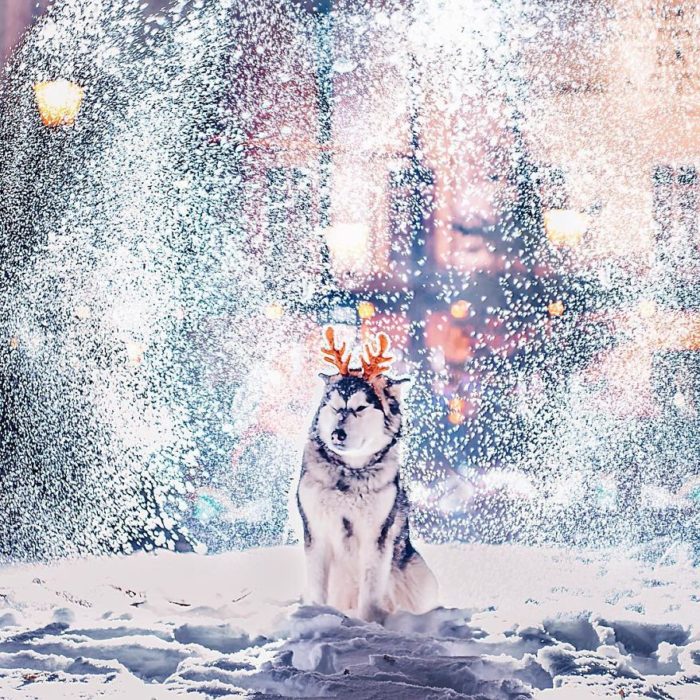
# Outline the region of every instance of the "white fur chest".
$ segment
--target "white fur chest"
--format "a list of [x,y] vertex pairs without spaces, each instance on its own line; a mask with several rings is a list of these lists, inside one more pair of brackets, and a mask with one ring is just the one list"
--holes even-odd
[[364,484],[351,485],[344,491],[315,479],[308,473],[302,477],[299,487],[299,496],[302,507],[306,515],[312,539],[331,544],[333,549],[349,549],[366,544],[375,547],[378,535],[394,504],[397,491],[393,481],[383,484],[376,490],[371,490]]

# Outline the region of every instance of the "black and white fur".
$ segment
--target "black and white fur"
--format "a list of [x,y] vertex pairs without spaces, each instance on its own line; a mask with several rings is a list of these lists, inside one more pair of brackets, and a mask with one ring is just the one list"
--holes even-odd
[[297,494],[297,501],[303,525],[307,568],[306,602],[332,606],[370,621],[383,621],[387,613],[400,609],[418,613],[431,609],[436,604],[437,584],[432,572],[412,545],[409,535],[409,504],[399,476],[399,439],[401,435],[400,381],[381,376],[370,383],[357,376],[322,376],[326,383],[323,399],[313,421],[305,450]]

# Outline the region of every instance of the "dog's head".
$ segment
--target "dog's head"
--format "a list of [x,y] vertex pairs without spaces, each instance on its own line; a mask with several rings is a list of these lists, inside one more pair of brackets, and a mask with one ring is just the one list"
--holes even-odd
[[339,375],[331,376],[321,375],[326,383],[325,393],[317,415],[316,428],[318,437],[329,450],[341,456],[351,466],[361,466],[369,458],[389,445],[400,433],[402,422],[400,399],[401,385],[406,379],[397,380],[384,376],[370,382],[360,377],[351,375]]

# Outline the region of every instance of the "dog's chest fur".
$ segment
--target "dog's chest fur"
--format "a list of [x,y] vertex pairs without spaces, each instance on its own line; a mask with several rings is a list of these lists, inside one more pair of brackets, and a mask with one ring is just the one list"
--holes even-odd
[[333,549],[352,550],[360,546],[376,546],[388,517],[395,505],[398,489],[398,462],[397,447],[392,448],[385,456],[382,462],[364,470],[355,470],[344,468],[332,460],[328,461],[315,445],[311,444],[306,449],[298,494],[304,525],[305,542],[308,546],[314,537],[321,537],[333,545]]

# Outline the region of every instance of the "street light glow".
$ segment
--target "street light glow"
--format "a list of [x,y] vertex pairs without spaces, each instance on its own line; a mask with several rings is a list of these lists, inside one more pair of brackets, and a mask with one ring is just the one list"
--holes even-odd
[[324,232],[334,268],[340,272],[355,271],[359,269],[366,258],[369,239],[369,228],[366,224],[356,223],[341,223],[328,227]]
[[561,248],[578,246],[589,227],[588,217],[584,214],[573,210],[561,209],[552,209],[544,213],[544,221],[547,239],[553,246]]
[[73,124],[81,107],[84,94],[83,88],[76,84],[64,79],[40,82],[34,84],[35,97],[39,113],[43,124],[49,127],[67,126]]

